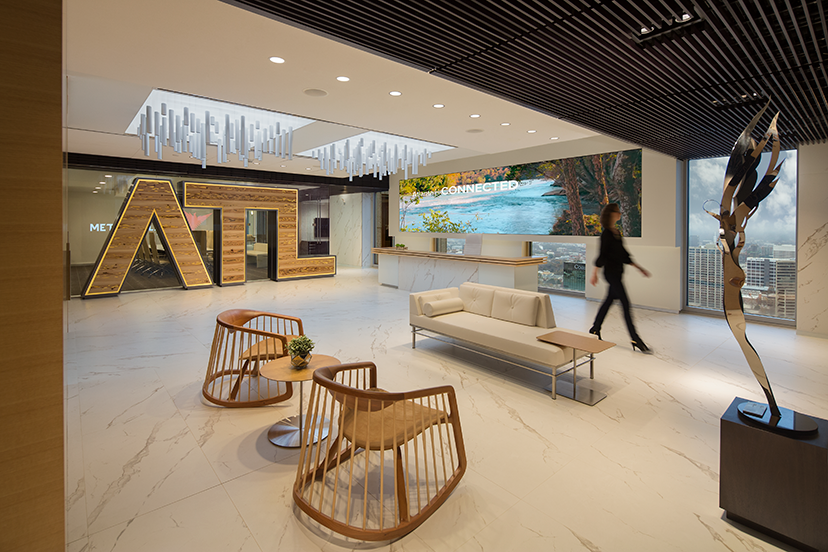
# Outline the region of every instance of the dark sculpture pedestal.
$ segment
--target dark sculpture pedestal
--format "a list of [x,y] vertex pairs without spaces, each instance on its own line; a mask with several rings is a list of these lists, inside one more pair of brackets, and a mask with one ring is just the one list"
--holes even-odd
[[722,417],[720,422],[720,507],[724,509],[728,518],[805,550],[828,552],[828,420],[812,418],[818,424],[818,433],[801,438],[794,438],[753,425],[738,413],[738,405],[748,400],[737,397]]

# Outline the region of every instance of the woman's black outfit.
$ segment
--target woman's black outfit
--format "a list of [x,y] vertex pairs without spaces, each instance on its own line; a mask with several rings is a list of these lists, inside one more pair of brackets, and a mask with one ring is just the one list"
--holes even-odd
[[597,314],[590,333],[599,334],[603,322],[613,302],[617,299],[621,302],[628,331],[633,342],[641,342],[633,324],[630,308],[630,303],[622,282],[624,264],[632,264],[632,259],[623,244],[621,235],[604,228],[600,237],[600,250],[599,257],[595,262],[595,266],[604,268],[604,275],[609,285],[607,296]]

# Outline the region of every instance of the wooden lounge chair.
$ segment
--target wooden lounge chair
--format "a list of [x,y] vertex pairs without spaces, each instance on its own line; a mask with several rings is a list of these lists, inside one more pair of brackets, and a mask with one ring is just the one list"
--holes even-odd
[[415,529],[437,510],[458,484],[466,469],[466,456],[453,386],[445,386],[393,394],[377,388],[376,366],[370,361],[322,368],[314,373],[303,443],[310,443],[310,435],[317,435],[324,423],[328,429],[329,439],[302,449],[293,494],[295,503],[309,516],[324,526],[347,537],[371,541],[395,539]]
[[289,399],[293,392],[291,383],[278,383],[259,377],[258,370],[262,363],[287,355],[287,342],[299,335],[304,335],[302,322],[299,318],[251,310],[235,309],[223,312],[218,315],[207,371],[202,391],[205,398],[212,403],[228,407],[264,406]]

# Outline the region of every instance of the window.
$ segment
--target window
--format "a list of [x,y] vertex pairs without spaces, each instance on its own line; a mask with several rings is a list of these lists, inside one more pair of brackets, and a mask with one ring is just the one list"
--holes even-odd
[[585,288],[586,243],[566,243],[532,242],[532,256],[546,257],[546,261],[538,267],[538,288],[571,291],[583,293]]
[[[769,196],[761,202],[755,214],[746,225],[745,245],[740,255],[739,263],[747,276],[742,291],[745,313],[795,321],[796,287],[796,180],[797,151],[784,151],[779,157],[784,160],[776,186]],[[721,311],[723,290],[721,253],[716,246],[719,225],[717,221],[702,209],[708,199],[707,209],[718,212],[728,157],[690,160],[688,167],[688,251],[687,306]],[[758,170],[761,179],[770,160],[770,153],[763,153]]]

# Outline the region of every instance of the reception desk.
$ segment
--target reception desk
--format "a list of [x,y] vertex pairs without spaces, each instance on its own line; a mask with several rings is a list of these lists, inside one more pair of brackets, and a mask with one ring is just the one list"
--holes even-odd
[[537,292],[538,276],[538,266],[544,262],[544,257],[526,257],[510,258],[486,256],[449,254],[424,251],[402,250],[394,248],[374,248],[371,252],[378,255],[379,283],[408,291],[416,292],[447,287],[455,287],[464,282],[474,282]]

